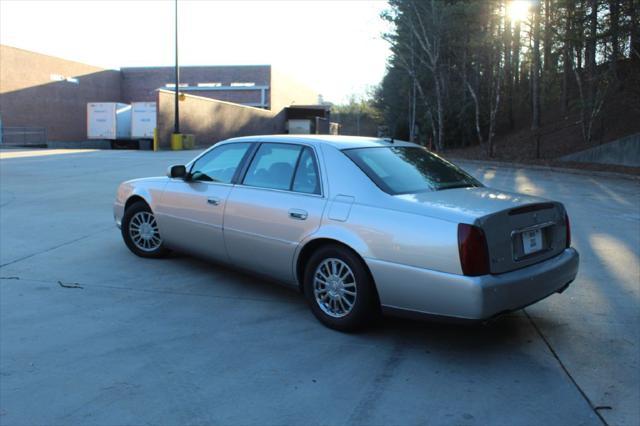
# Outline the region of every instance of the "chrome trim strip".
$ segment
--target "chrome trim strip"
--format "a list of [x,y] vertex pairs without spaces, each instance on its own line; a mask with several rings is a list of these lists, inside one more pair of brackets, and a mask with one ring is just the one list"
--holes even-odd
[[286,240],[255,233],[236,229],[237,228],[224,227],[224,232],[230,231],[235,232],[239,234],[247,235],[267,240],[274,241],[289,245],[296,246],[299,244],[294,241],[290,241]]
[[198,183],[210,185],[227,186],[231,187],[235,185],[234,184],[222,182],[209,181],[191,180],[186,180],[179,178],[170,178],[171,181],[176,182],[181,182],[189,184],[192,183]]
[[540,229],[555,225],[558,223],[554,221],[550,221],[542,223],[514,230],[510,233],[512,238],[516,235],[522,233],[538,229]]
[[184,217],[185,216],[177,216],[165,213],[157,213],[155,214],[159,217],[163,217],[187,221],[196,224],[212,228],[217,229],[222,231],[223,227],[222,225],[218,225],[210,223],[199,221]]
[[318,198],[326,198],[322,195],[318,194],[307,193],[294,191],[284,190],[273,188],[262,187],[240,184],[236,185],[238,188],[245,188],[250,189],[263,190],[282,193],[299,195]]

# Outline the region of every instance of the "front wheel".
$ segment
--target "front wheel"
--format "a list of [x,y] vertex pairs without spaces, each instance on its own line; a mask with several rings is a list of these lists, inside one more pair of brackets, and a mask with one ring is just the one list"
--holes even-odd
[[304,283],[304,292],[311,309],[314,314],[322,323],[331,328],[342,331],[355,331],[371,324],[379,314],[379,303],[374,284],[366,267],[361,259],[348,248],[337,245],[323,246],[312,255],[305,270]]
[[155,217],[147,204],[141,201],[138,201],[131,205],[124,213],[121,226],[121,230],[123,238],[128,248],[135,254],[141,257],[150,258],[160,258],[165,256],[170,252],[164,246]]

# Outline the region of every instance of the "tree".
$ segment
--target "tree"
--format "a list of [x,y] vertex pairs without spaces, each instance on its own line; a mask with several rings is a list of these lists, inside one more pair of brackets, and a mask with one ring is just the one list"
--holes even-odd
[[609,6],[609,21],[610,31],[611,49],[610,60],[614,67],[621,56],[620,47],[620,31],[619,27],[620,17],[620,4],[618,0],[609,0],[608,4]]
[[536,132],[537,132],[540,126],[540,8],[540,3],[536,3],[533,14],[533,45],[532,49],[533,61],[531,68],[532,96],[532,124],[531,129]]
[[629,18],[630,24],[629,34],[630,44],[630,56],[632,60],[636,61],[640,61],[640,25],[638,22],[639,17],[638,14],[638,0],[627,0],[627,13]]
[[376,101],[392,134],[427,144],[431,139],[438,151],[470,143],[481,145],[488,156],[495,154],[495,135],[530,124],[527,137],[540,135],[541,126],[555,119],[552,115],[541,117],[547,107],[558,105],[565,118],[580,116],[579,122],[584,140],[589,144],[593,138],[594,121],[600,117],[610,90],[616,62],[640,59],[638,32],[638,0],[532,0],[530,8],[513,13],[511,0],[389,0],[389,9],[382,17],[392,24],[392,30],[384,36],[391,46],[388,70],[376,95]]
[[509,129],[514,129],[513,104],[513,87],[512,64],[512,28],[511,30],[512,25],[511,20],[508,14],[505,14],[504,45],[504,85],[506,110]]
[[364,97],[351,95],[346,104],[336,105],[331,105],[332,120],[340,125],[340,134],[359,136],[377,136],[378,126],[383,120],[379,111],[374,103],[372,97]]
[[[441,151],[444,147],[445,127],[444,102],[443,97],[446,90],[446,80],[442,74],[441,51],[444,35],[444,13],[446,6],[439,1],[434,0],[424,1],[403,1],[393,0],[389,3],[396,7],[395,13],[384,15],[386,19],[403,28],[405,34],[387,35],[387,39],[394,45],[394,52],[399,65],[409,73],[413,87],[419,92],[428,111],[435,107],[435,113],[429,112],[437,127],[433,129],[436,148]],[[433,88],[434,102],[431,102],[417,75],[418,66],[428,73],[426,80]]]
[[570,82],[573,78],[572,73],[572,44],[574,12],[575,6],[573,0],[564,0],[564,31],[562,43],[562,55],[563,61],[561,104],[562,114],[566,115],[569,105],[569,88]]

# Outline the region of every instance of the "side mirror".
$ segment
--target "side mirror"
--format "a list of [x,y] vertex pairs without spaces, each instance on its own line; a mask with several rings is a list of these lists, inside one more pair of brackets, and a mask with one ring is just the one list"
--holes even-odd
[[183,165],[174,165],[169,167],[167,174],[168,177],[173,178],[185,179],[187,176],[187,171],[185,166]]

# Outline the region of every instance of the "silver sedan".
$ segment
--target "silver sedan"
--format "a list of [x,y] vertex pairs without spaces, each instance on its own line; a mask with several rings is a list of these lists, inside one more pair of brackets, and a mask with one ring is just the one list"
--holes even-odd
[[564,206],[559,202],[487,188],[464,171],[418,145],[390,139],[331,136],[268,136],[241,137],[218,143],[185,165],[170,166],[167,176],[132,180],[119,185],[114,208],[115,220],[130,251],[142,257],[159,258],[174,250],[222,262],[272,278],[302,291],[313,313],[323,324],[342,331],[365,327],[381,313],[483,320],[521,308],[567,288],[578,272],[579,255],[571,246],[569,220]]

